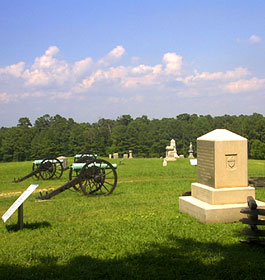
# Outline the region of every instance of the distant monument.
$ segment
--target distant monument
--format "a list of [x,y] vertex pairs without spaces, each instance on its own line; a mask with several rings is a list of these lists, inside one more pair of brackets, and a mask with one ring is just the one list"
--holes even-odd
[[178,153],[177,155],[176,143],[174,139],[173,138],[170,142],[170,146],[166,146],[166,156],[165,160],[168,161],[176,161],[177,158],[179,158]]
[[[238,221],[242,218],[241,209],[247,207],[247,197],[252,196],[255,200],[255,188],[248,186],[248,166],[247,139],[225,129],[217,129],[197,138],[197,154],[198,182],[191,185],[191,196],[185,196],[179,197],[179,211],[191,215],[203,223],[233,222]],[[265,208],[265,203],[260,201],[256,201],[259,208]]]
[[189,154],[188,158],[193,159],[194,158],[193,153],[192,142],[190,142],[189,148],[189,152],[188,150]]
[[60,156],[56,158],[61,161],[62,161],[62,164],[64,168],[68,166],[68,161],[67,157],[63,156]]
[[119,154],[117,153],[113,153],[113,157],[114,159],[118,159],[119,158]]
[[133,157],[132,152],[134,151],[130,150],[129,151],[129,159],[132,159]]

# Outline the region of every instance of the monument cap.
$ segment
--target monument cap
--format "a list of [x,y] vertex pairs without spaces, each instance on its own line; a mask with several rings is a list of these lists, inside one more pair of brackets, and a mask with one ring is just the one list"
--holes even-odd
[[223,141],[243,140],[247,140],[247,139],[226,129],[216,129],[196,139],[198,140]]

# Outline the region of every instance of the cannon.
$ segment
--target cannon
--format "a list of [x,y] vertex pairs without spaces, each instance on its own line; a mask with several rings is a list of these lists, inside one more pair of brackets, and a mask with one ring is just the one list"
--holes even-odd
[[91,196],[103,195],[105,196],[111,194],[114,190],[117,184],[117,174],[116,170],[117,166],[116,164],[112,164],[105,160],[101,159],[91,159],[84,163],[73,163],[70,167],[69,177],[69,181],[60,187],[52,191],[45,194],[40,193],[40,196],[36,198],[43,200],[47,200],[60,193],[71,188],[75,189],[77,191],[83,192],[84,195]]
[[85,162],[89,160],[96,159],[97,157],[97,155],[95,154],[86,154],[82,153],[84,154],[76,154],[74,157],[74,162],[79,162],[77,163]]
[[54,177],[58,179],[62,176],[64,170],[63,168],[62,161],[59,160],[55,158],[45,158],[47,159],[33,161],[32,170],[33,171],[23,177],[14,180],[13,182],[17,183],[27,179],[34,176],[38,179],[40,178],[44,180],[48,180]]

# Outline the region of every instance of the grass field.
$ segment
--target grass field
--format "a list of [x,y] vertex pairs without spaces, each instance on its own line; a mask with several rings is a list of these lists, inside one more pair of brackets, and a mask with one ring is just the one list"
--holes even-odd
[[[196,182],[197,168],[190,165],[188,159],[177,160],[176,162],[169,162],[167,167],[162,167],[162,159],[125,159],[118,168],[118,184],[112,195],[105,197],[86,197],[77,192],[68,190],[47,201],[36,200],[37,193],[32,194],[24,204],[24,231],[17,230],[17,212],[5,224],[1,222],[0,231],[0,279],[140,279],[263,279],[265,272],[265,248],[246,245],[238,242],[245,237],[238,232],[245,227],[240,223],[205,225],[191,217],[178,211],[178,197],[185,191],[189,191],[191,183]],[[20,162],[18,163],[0,163],[0,212],[1,216],[24,190],[32,183],[39,184],[38,190],[58,187],[68,180],[68,171],[59,180],[43,181],[31,178],[18,184],[12,183],[13,179],[24,175],[31,170],[31,162]],[[249,160],[249,176],[265,176],[265,161]],[[257,188],[256,198],[265,201],[265,188]],[[112,163],[118,162],[112,159]]]

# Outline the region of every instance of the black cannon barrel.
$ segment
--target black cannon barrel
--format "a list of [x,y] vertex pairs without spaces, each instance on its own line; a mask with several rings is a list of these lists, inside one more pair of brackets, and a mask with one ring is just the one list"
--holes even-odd
[[117,183],[117,174],[115,169],[117,166],[110,163],[102,159],[94,159],[85,163],[75,163],[71,166],[70,173],[71,175],[74,170],[76,173],[76,177],[69,176],[70,180],[68,182],[54,190],[45,194],[40,193],[40,196],[36,198],[43,200],[49,199],[58,194],[73,187],[75,190],[82,191],[85,195],[90,196],[103,195],[105,196],[111,194],[115,188]]
[[15,178],[13,182],[17,183],[25,180],[33,176],[38,174],[39,173],[39,169],[37,167],[37,169],[31,172],[23,177],[16,179]]
[[69,181],[60,187],[50,192],[46,193],[46,195],[42,195],[42,193],[40,193],[40,196],[36,198],[38,199],[45,200],[49,199],[54,196],[74,186],[80,182],[81,180],[81,176],[75,178],[70,181]]

